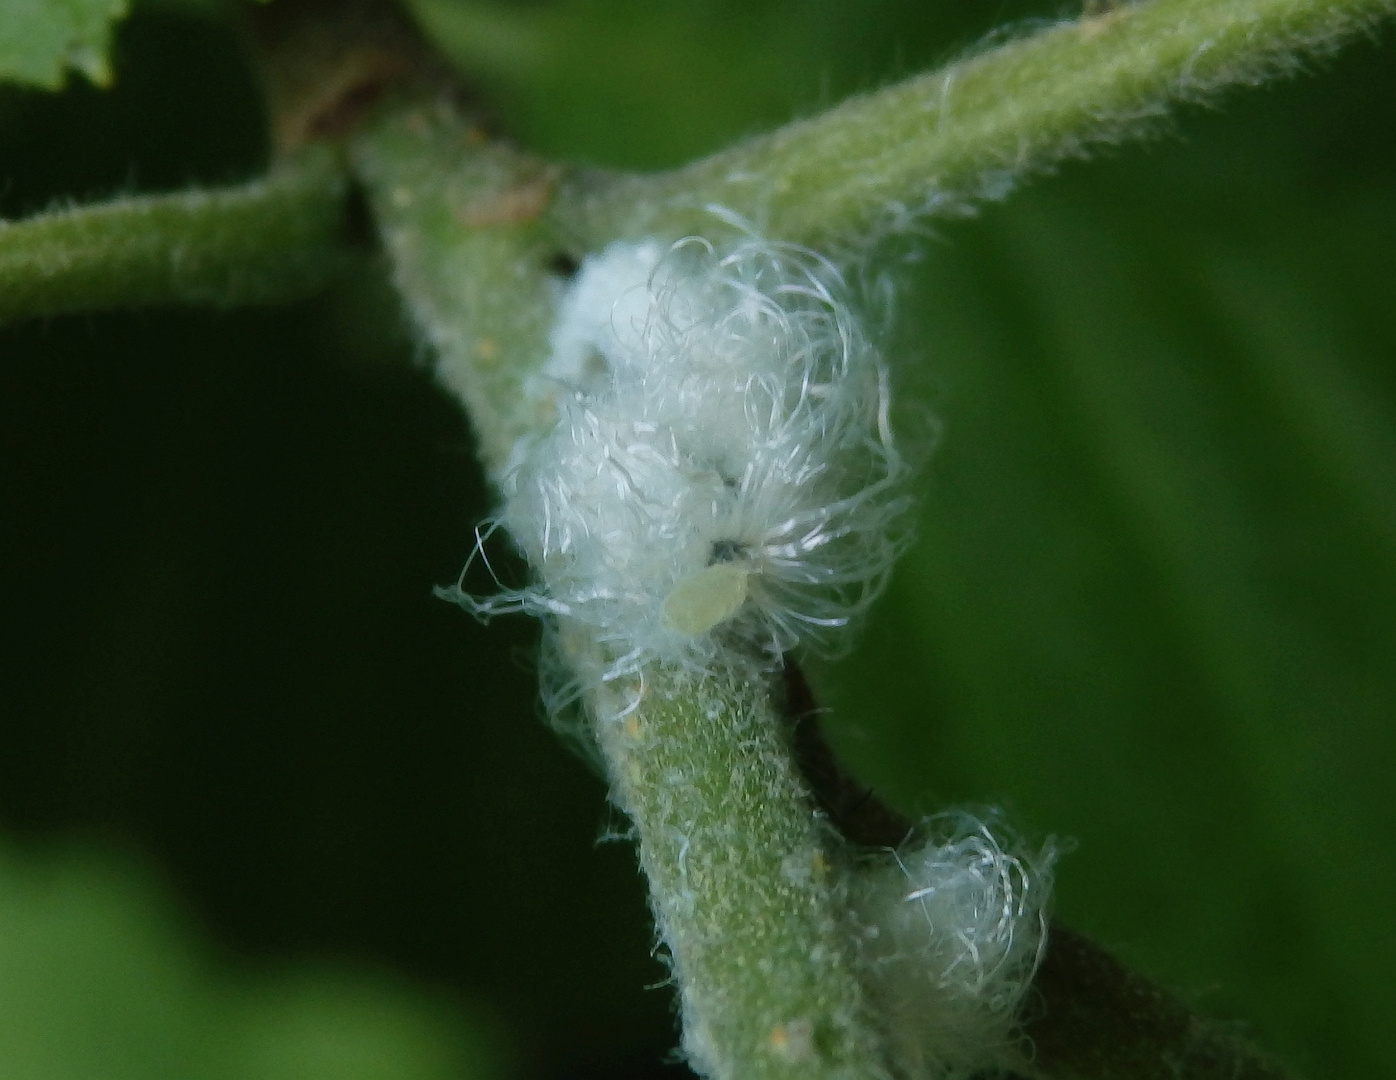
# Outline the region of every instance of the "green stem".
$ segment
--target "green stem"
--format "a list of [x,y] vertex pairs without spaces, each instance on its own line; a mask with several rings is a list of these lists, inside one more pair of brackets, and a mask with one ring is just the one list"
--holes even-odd
[[487,472],[498,480],[518,437],[546,429],[552,418],[531,411],[523,384],[545,359],[554,292],[550,263],[559,252],[542,217],[559,175],[557,168],[484,137],[475,123],[445,99],[423,99],[389,103],[353,142],[352,161],[369,199],[379,231],[392,260],[396,284],[434,351],[438,378],[465,406],[475,427]]
[[770,689],[742,668],[700,678],[651,667],[641,680],[595,694],[595,729],[612,777],[612,798],[632,817],[657,921],[670,957],[684,1015],[684,1047],[699,1074],[721,1080],[821,1079],[889,1076],[883,1061],[882,1039],[855,971],[852,930],[840,883],[846,877],[836,837],[815,812],[807,787],[794,766],[785,725],[772,708]]
[[342,264],[346,251],[346,178],[334,155],[323,149],[289,161],[264,178],[232,188],[119,198],[106,203],[44,213],[16,222],[0,222],[0,324],[75,311],[113,309],[165,303],[205,304],[224,307],[298,299],[322,287]]
[[1174,103],[1206,101],[1225,89],[1297,70],[1313,54],[1328,52],[1396,10],[1396,0],[1148,0],[1083,17],[834,108],[671,172],[652,176],[577,175],[562,186],[552,213],[582,250],[619,238],[713,233],[716,223],[708,208],[718,206],[740,214],[766,235],[797,241],[821,250],[862,248],[889,232],[904,231],[924,215],[959,211],[1005,194],[1020,178],[1151,130]]
[[[598,741],[613,781],[613,797],[632,816],[662,935],[672,957],[685,1015],[685,1046],[708,1077],[825,1079],[879,1076],[880,1040],[870,1025],[852,966],[852,940],[838,892],[835,856],[791,757],[784,725],[772,708],[769,686],[744,669],[697,682],[664,670],[648,671],[641,707],[625,716],[626,687],[599,692],[592,703]],[[517,437],[545,429],[551,418],[530,411],[522,384],[546,356],[556,282],[551,264],[559,251],[543,212],[558,180],[556,169],[482,137],[472,122],[443,99],[392,104],[354,140],[353,160],[394,263],[397,282],[438,354],[438,375],[469,408],[488,469],[499,478]],[[586,640],[574,634],[571,661],[588,651]]]

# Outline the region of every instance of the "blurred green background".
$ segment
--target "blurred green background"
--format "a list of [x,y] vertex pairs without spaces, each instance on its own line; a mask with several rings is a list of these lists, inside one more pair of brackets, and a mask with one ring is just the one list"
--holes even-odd
[[[630,848],[596,840],[625,828],[605,808],[603,786],[539,722],[529,624],[478,626],[429,592],[456,575],[489,502],[460,412],[432,386],[371,256],[330,295],[293,308],[226,313],[160,311],[54,320],[0,331],[0,737],[0,1077],[13,1078],[229,1076],[626,1078],[667,1074],[674,1025]],[[1396,1059],[1396,796],[1396,44],[1388,31],[1296,81],[1185,113],[1162,140],[1101,154],[888,256],[903,286],[889,349],[904,398],[930,404],[944,430],[922,482],[921,535],[851,657],[813,671],[838,747],[858,770],[907,811],[995,802],[1029,835],[1070,841],[1059,867],[1059,913],[1214,1015],[1236,1019],[1310,1077],[1388,1076]],[[418,14],[463,66],[506,131],[545,153],[617,166],[662,167],[962,53],[996,26],[1060,13],[1054,5],[927,2],[543,0],[509,6],[416,0]],[[63,202],[253,176],[266,160],[259,95],[228,26],[191,5],[142,6],[118,33],[115,88],[0,94],[0,215],[14,217]]]

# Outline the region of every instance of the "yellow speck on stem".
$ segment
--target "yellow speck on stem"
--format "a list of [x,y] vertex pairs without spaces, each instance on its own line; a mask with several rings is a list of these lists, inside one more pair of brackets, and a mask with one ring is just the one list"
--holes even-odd
[[794,1062],[811,1060],[814,1056],[814,1047],[812,1026],[808,1020],[797,1020],[775,1025],[768,1034],[768,1042],[773,1052],[782,1059]]

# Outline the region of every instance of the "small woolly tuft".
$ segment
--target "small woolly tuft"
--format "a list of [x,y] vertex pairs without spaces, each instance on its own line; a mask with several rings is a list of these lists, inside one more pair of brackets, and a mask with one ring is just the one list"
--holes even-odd
[[904,1075],[922,1080],[956,1080],[1011,1063],[1017,1013],[1045,946],[1046,914],[1054,852],[1050,844],[1037,856],[1006,850],[985,823],[966,813],[946,813],[930,819],[923,828],[931,837],[915,847],[893,853],[884,865],[865,868],[854,877],[852,902],[861,927],[861,950],[870,989],[888,1021],[892,1049]]
[[577,625],[602,651],[596,670],[579,674],[580,684],[618,679],[658,660],[702,674],[738,652],[767,667],[798,644],[836,652],[840,633],[879,593],[907,536],[903,463],[889,431],[887,371],[853,314],[838,270],[808,250],[750,239],[725,255],[694,239],[668,247],[653,242],[616,244],[586,260],[560,304],[548,361],[528,389],[542,415],[557,417],[548,434],[519,440],[501,485],[506,499],[498,518],[535,569],[535,584],[476,599],[459,587],[449,594],[479,616],[519,610]]

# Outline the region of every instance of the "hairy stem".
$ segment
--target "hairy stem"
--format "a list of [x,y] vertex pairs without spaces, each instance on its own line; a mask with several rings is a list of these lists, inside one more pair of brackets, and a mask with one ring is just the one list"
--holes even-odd
[[743,668],[700,678],[651,668],[640,681],[596,693],[595,727],[613,782],[612,797],[632,818],[660,932],[671,959],[684,1017],[684,1048],[700,1074],[715,1078],[818,1080],[889,1075],[881,1062],[882,1040],[854,969],[853,937],[840,885],[845,872],[836,838],[816,812],[805,784],[794,765],[785,726],[773,708],[769,689]]
[[1003,197],[1019,179],[1091,150],[1149,132],[1175,103],[1207,101],[1224,89],[1288,73],[1396,10],[1396,0],[1146,0],[1104,9],[836,107],[668,173],[651,176],[577,175],[561,186],[553,214],[582,250],[615,238],[712,232],[715,222],[708,208],[718,206],[740,214],[765,234],[827,250],[859,249],[890,232],[906,230],[922,215],[963,212],[977,201]]
[[560,172],[555,167],[486,138],[474,121],[445,95],[389,103],[353,142],[352,161],[367,193],[382,239],[393,261],[396,285],[435,352],[437,377],[465,406],[475,427],[487,471],[498,480],[517,437],[545,428],[552,418],[533,414],[523,391],[526,378],[544,362],[553,311],[553,272],[549,266],[559,252],[541,218]]
[[[848,917],[837,897],[835,855],[792,759],[782,720],[772,707],[769,688],[744,668],[698,682],[666,670],[650,670],[641,684],[598,690],[592,701],[597,739],[613,782],[613,798],[632,817],[660,931],[672,958],[684,1013],[685,1047],[704,1075],[726,1079],[881,1077],[880,1051],[852,965]],[[354,161],[371,200],[401,288],[437,353],[438,375],[468,405],[487,466],[498,479],[516,439],[551,422],[524,409],[523,382],[546,355],[558,253],[543,215],[558,174],[541,163],[488,140],[447,99],[392,105],[354,143]],[[574,634],[570,658],[586,663],[587,641]],[[638,709],[626,712],[631,692],[643,695]]]
[[289,161],[264,178],[237,187],[115,199],[107,203],[46,212],[17,222],[0,222],[0,323],[84,310],[101,310],[170,303],[204,304],[224,307],[295,300],[323,287],[346,256],[346,179],[334,155],[322,150]]

